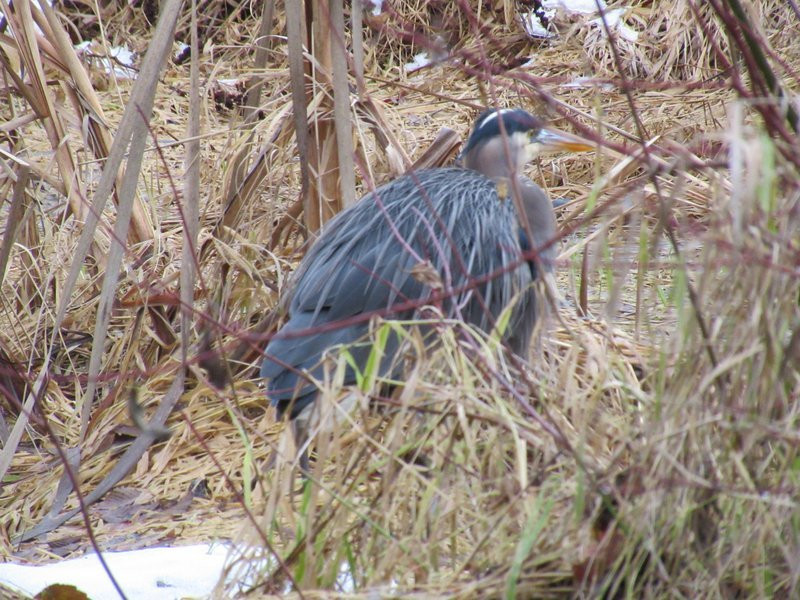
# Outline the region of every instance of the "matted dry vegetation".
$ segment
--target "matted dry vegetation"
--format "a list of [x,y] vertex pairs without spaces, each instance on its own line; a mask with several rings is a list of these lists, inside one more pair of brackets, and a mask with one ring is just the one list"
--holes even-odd
[[[295,450],[265,402],[253,366],[279,319],[278,302],[305,247],[303,203],[282,1],[264,30],[258,5],[208,2],[198,10],[201,50],[195,84],[188,63],[140,58],[138,82],[109,78],[98,61],[76,56],[71,44],[92,36],[97,54],[117,43],[171,54],[170,32],[189,42],[191,10],[164,1],[160,31],[152,8],[109,2],[100,13],[72,2],[46,14],[19,1],[0,35],[4,89],[0,130],[2,213],[0,354],[0,539],[3,554],[36,561],[83,552],[91,545],[85,522],[103,551],[204,540],[239,541],[220,595],[258,597],[291,589],[306,597],[454,596],[787,597],[797,593],[800,564],[798,420],[800,385],[800,147],[797,130],[800,13],[792,1],[736,2],[655,1],[611,2],[638,37],[634,42],[588,17],[560,12],[552,17],[553,39],[530,39],[519,22],[519,12],[538,2],[394,0],[378,16],[363,12],[363,76],[350,80],[348,126],[355,144],[355,195],[399,174],[424,152],[444,126],[464,136],[480,108],[488,103],[528,108],[598,143],[597,153],[541,160],[529,174],[568,203],[558,210],[562,232],[559,289],[528,366],[506,359],[492,338],[441,323],[442,346],[415,362],[401,391],[386,399],[366,373],[359,409],[331,432],[318,435],[310,480],[304,484],[293,464]],[[309,103],[311,141],[332,152],[334,98],[319,62]],[[403,66],[424,48],[442,61],[410,74]],[[259,31],[274,32],[257,62],[252,56]],[[263,85],[255,111],[241,106],[254,84]],[[334,363],[323,402],[339,397]],[[60,525],[82,502],[86,512]],[[110,198],[97,216],[90,203]],[[200,126],[190,124],[190,101]]]

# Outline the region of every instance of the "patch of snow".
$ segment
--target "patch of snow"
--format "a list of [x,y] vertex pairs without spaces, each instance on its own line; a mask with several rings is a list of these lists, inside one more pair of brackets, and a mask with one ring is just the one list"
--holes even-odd
[[551,38],[555,35],[546,28],[535,11],[531,11],[526,14],[524,13],[520,15],[523,27],[528,36],[536,38]]
[[132,79],[136,77],[136,73],[133,68],[134,60],[134,53],[124,46],[116,46],[109,49],[106,55],[102,55],[93,49],[94,45],[92,41],[85,41],[73,46],[78,54],[87,54],[91,53],[93,58],[106,73],[121,79]]
[[[592,14],[598,12],[598,3],[594,0],[543,0],[542,7],[549,11],[562,10],[569,14]],[[605,10],[606,5],[604,0],[599,0],[599,4],[601,9]]]
[[599,17],[590,21],[590,24],[599,27],[605,34],[605,28],[602,22],[604,18],[610,29],[615,31],[620,37],[630,42],[637,42],[639,33],[626,25],[622,19],[623,15],[627,12],[627,8],[617,8],[605,12],[603,17]]
[[[41,4],[39,0],[32,0],[31,4],[37,8],[37,9],[41,10]],[[37,23],[34,23],[34,28],[35,32],[41,34],[43,33]],[[5,15],[1,9],[0,12],[0,19],[5,18]],[[52,7],[52,0],[47,0],[46,4]]]
[[564,88],[581,89],[594,88],[598,87],[605,90],[610,90],[615,89],[613,85],[606,83],[601,83],[592,77],[581,76],[559,86]]
[[412,62],[405,64],[405,70],[408,74],[412,73],[429,65],[433,62],[429,55],[427,51],[416,54]]
[[[541,5],[546,19],[552,19],[558,11],[571,15],[593,15],[602,12],[610,28],[615,29],[619,36],[628,41],[635,43],[638,39],[638,32],[627,26],[622,19],[628,8],[617,8],[610,10],[606,10],[606,0],[542,0]],[[548,31],[535,11],[521,15],[522,25],[530,37],[548,38],[555,35]],[[601,16],[590,21],[589,23],[603,28]]]
[[[225,545],[203,545],[163,547],[125,552],[106,552],[103,556],[118,583],[129,599],[174,600],[179,598],[205,596],[211,592],[219,579],[229,550]],[[17,565],[10,563],[0,564],[0,582],[33,595],[37,594],[48,586],[56,583],[73,585],[94,600],[118,600],[119,596],[95,554],[79,558],[38,566]]]
[[180,43],[178,47],[173,56],[173,60],[178,60],[182,58],[185,54],[189,52],[189,45],[185,43]]
[[114,68],[114,72],[117,77],[135,77],[135,72],[132,67],[134,63],[134,54],[126,46],[117,46],[110,48],[109,54],[111,58],[115,59]]
[[585,76],[580,76],[562,85],[561,87],[568,88],[581,89],[593,87],[591,82],[592,78]]
[[372,15],[377,16],[381,14],[382,10],[383,0],[364,0],[365,7],[372,6],[371,13]]
[[336,579],[338,590],[342,593],[352,594],[355,593],[355,581],[351,572],[349,563],[347,561],[343,561],[340,565],[339,572]]

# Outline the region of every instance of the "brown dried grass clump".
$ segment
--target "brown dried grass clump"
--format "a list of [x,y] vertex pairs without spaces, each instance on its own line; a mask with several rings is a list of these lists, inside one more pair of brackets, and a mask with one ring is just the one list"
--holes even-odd
[[[304,220],[286,41],[272,37],[263,65],[254,69],[249,55],[258,24],[243,13],[215,21],[206,38],[226,41],[196,56],[203,89],[181,64],[142,72],[136,84],[108,80],[107,89],[90,89],[77,62],[60,63],[50,49],[60,42],[52,24],[33,36],[36,8],[2,43],[5,75],[14,87],[4,115],[1,189],[5,192],[0,331],[1,542],[5,554],[37,559],[85,551],[90,542],[79,518],[59,526],[46,515],[78,511],[63,464],[73,464],[94,536],[103,550],[211,539],[242,539],[231,566],[262,593],[299,589],[317,596],[337,596],[351,580],[356,594],[544,597],[571,594],[778,596],[796,593],[796,472],[798,373],[797,143],[786,90],[796,90],[800,57],[786,42],[792,15],[785,4],[764,0],[755,7],[777,85],[752,61],[737,63],[722,32],[712,36],[727,61],[746,66],[740,78],[705,84],[722,66],[686,2],[634,4],[625,17],[641,36],[616,60],[598,28],[577,20],[558,25],[561,36],[543,43],[523,37],[510,3],[396,2],[379,23],[367,22],[363,81],[347,90],[359,193],[405,170],[446,127],[464,135],[481,106],[494,102],[548,112],[555,125],[576,130],[599,143],[597,154],[544,159],[529,173],[555,197],[565,197],[559,288],[565,298],[547,321],[533,364],[521,366],[504,358],[491,338],[442,327],[443,345],[419,361],[395,396],[365,384],[362,407],[336,431],[319,435],[309,484],[299,479],[289,438],[266,405],[253,369],[266,339],[281,319],[278,305],[304,247]],[[413,74],[402,71],[404,62],[438,35],[446,41],[450,58]],[[331,116],[325,72],[308,87],[307,130]],[[134,142],[114,152],[100,142],[125,133],[149,146],[138,166]],[[264,89],[249,121],[234,108],[257,81]],[[191,98],[204,125],[196,154],[182,149],[199,135],[187,122]],[[103,188],[111,199],[94,229],[83,221]],[[280,2],[266,30],[282,36],[287,20]],[[145,106],[149,88],[155,105],[148,128],[130,105]],[[139,203],[130,234],[113,233],[125,212]],[[215,100],[211,91],[231,78],[242,91]],[[123,194],[122,174],[141,170],[146,176]],[[39,526],[49,537],[19,545],[19,537]],[[157,42],[144,34],[131,41],[141,50]],[[121,37],[112,19],[106,22],[109,40]],[[119,256],[107,252],[113,239],[124,241]],[[418,43],[399,30],[411,20]],[[653,85],[653,80],[681,79],[681,86]],[[630,84],[624,91],[614,85],[623,73]],[[222,392],[210,383],[233,379]],[[165,422],[173,435],[158,442]],[[728,27],[710,16],[706,27]],[[325,397],[339,397],[333,380]],[[195,176],[183,162],[201,166]]]
[[[580,560],[580,522],[574,519],[576,487],[575,470],[578,453],[591,480],[611,459],[609,440],[628,437],[624,417],[639,409],[627,405],[622,389],[642,389],[627,358],[619,348],[629,343],[622,334],[605,330],[600,339],[578,321],[570,320],[573,327],[545,341],[550,350],[531,373],[522,373],[495,354],[496,342],[472,337],[472,344],[457,339],[457,328],[441,330],[443,347],[416,365],[398,392],[380,401],[378,410],[360,411],[316,437],[316,459],[305,487],[291,467],[295,456],[288,438],[277,445],[275,471],[264,477],[267,510],[258,531],[245,536],[252,546],[240,546],[230,570],[236,575],[227,594],[239,587],[243,572],[250,573],[249,581],[264,591],[280,591],[286,584],[287,569],[264,557],[261,539],[288,550],[283,559],[297,586],[335,589],[342,584],[387,592],[394,588],[436,595],[445,593],[498,595],[510,586],[523,596],[547,596],[571,584],[570,563]],[[323,404],[340,396],[333,382],[322,400]],[[536,545],[536,559],[529,563],[523,548]],[[568,344],[584,337],[592,340],[589,346]],[[365,408],[375,388],[360,397]]]
[[469,3],[421,0],[413,0],[397,3],[386,3],[386,10],[379,15],[365,14],[365,56],[384,76],[403,77],[405,64],[411,62],[415,55],[425,52],[435,63],[455,57],[464,61],[468,68],[481,69],[480,59],[487,59],[501,69],[513,68],[526,61],[529,48],[539,44],[526,36],[517,19],[517,8],[513,2],[506,1],[473,5]]
[[[616,77],[620,74],[649,82],[670,81],[703,82],[725,75],[727,67],[724,57],[732,56],[728,26],[721,20],[713,2],[698,2],[694,0],[679,0],[669,3],[637,0],[633,2],[610,2],[607,11],[607,21],[615,45],[612,49],[606,28],[597,22],[598,15],[582,16],[571,15],[562,22],[562,28],[571,27],[570,34],[579,38],[590,60],[592,74],[596,76]],[[742,3],[747,15],[749,24],[757,28],[763,40],[773,47],[788,51],[792,45],[790,32],[796,17],[790,4],[779,0],[771,0],[766,2]]]

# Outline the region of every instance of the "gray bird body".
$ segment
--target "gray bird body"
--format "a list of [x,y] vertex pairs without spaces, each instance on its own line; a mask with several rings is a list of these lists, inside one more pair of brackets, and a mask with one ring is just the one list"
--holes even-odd
[[[534,316],[531,267],[520,259],[519,221],[511,198],[499,198],[494,181],[474,170],[457,168],[427,169],[405,175],[375,190],[329,221],[296,272],[288,305],[288,320],[266,348],[260,376],[269,378],[268,396],[281,414],[293,403],[290,417],[296,417],[314,398],[317,388],[301,374],[306,370],[313,378],[322,378],[321,359],[325,351],[337,345],[354,343],[368,334],[369,322],[364,316],[358,323],[346,322],[366,313],[379,313],[383,318],[412,319],[418,313],[418,306],[396,308],[406,302],[421,306],[435,291],[412,275],[413,268],[429,260],[446,288],[455,290],[453,296],[442,299],[441,307],[446,317],[458,318],[488,331],[502,311],[521,290],[525,292],[508,326],[506,338],[514,352],[525,356],[530,336],[518,332],[532,328]],[[385,376],[399,342],[393,338],[386,349],[382,372]],[[366,345],[350,349],[356,363],[363,365],[371,349]],[[344,383],[355,383],[355,374],[348,368]],[[516,261],[518,266],[502,272]],[[479,282],[471,288],[468,282]]]
[[[281,416],[288,411],[292,420],[312,404],[318,391],[313,381],[323,378],[322,357],[337,345],[347,345],[354,363],[361,368],[368,362],[370,344],[356,344],[367,337],[371,315],[404,320],[417,318],[424,304],[436,304],[446,318],[456,318],[489,332],[504,309],[515,302],[503,339],[512,351],[526,359],[537,315],[532,283],[542,272],[552,270],[555,251],[556,224],[552,204],[539,186],[520,174],[525,164],[544,149],[588,150],[592,148],[545,127],[539,119],[520,109],[487,110],[478,118],[461,158],[465,168],[440,168],[412,172],[375,190],[332,219],[324,228],[297,270],[288,301],[288,320],[267,345],[260,375],[268,379],[267,395]],[[401,340],[391,334],[378,372],[395,377]],[[348,365],[344,384],[356,383],[356,372]],[[431,336],[431,327],[422,332]]]

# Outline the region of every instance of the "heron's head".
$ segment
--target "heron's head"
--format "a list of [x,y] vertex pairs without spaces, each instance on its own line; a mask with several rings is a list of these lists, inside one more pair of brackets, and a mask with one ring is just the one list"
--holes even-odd
[[461,154],[462,165],[491,177],[506,177],[520,172],[525,164],[544,152],[565,151],[584,151],[594,149],[591,145],[569,135],[546,127],[542,120],[521,109],[488,109],[481,114],[476,121],[472,132]]

